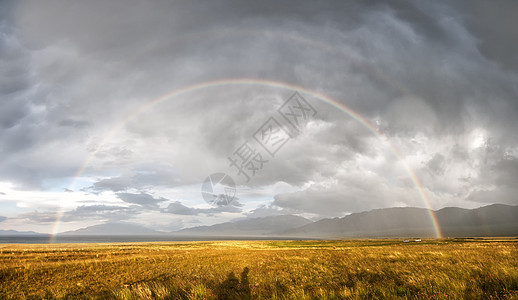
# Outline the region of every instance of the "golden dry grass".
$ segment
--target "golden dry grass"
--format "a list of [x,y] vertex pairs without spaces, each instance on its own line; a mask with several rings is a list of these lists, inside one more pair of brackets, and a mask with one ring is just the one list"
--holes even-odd
[[[5,299],[100,298],[131,299],[361,299],[369,298],[436,299],[518,299],[518,239],[494,239],[490,240],[430,240],[417,243],[403,243],[398,240],[295,241],[239,241],[94,244],[4,245],[0,245],[0,297]],[[249,273],[242,274],[246,267]]]

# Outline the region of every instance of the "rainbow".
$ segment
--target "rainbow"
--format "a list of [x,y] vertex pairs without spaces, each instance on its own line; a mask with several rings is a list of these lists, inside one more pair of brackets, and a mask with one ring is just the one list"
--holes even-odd
[[[237,79],[225,79],[203,82],[183,87],[152,100],[136,109],[112,127],[92,152],[91,152],[75,174],[69,189],[73,190],[78,179],[83,173],[96,154],[103,146],[107,142],[120,130],[124,127],[127,122],[139,115],[153,106],[165,101],[179,96],[185,94],[194,92],[205,89],[223,86],[239,85],[243,86],[250,85],[255,85],[279,88],[294,91],[298,91],[299,93],[309,95],[338,109],[360,123],[372,133],[381,140],[387,143],[394,155],[400,160],[429,212],[429,216],[437,238],[442,238],[442,234],[440,229],[439,224],[423,186],[416,174],[409,166],[401,154],[376,128],[372,123],[360,114],[336,100],[316,91],[293,84],[269,80],[249,78],[239,78]],[[57,213],[50,242],[53,242],[55,235],[59,232],[59,227],[63,213],[62,207]]]

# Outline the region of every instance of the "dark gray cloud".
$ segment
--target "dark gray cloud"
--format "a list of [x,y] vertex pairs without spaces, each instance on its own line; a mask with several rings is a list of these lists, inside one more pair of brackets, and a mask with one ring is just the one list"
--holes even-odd
[[161,212],[179,215],[195,215],[204,214],[210,216],[220,213],[226,212],[233,213],[238,213],[243,210],[239,208],[243,205],[236,200],[233,200],[229,205],[210,208],[193,208],[183,205],[181,202],[177,201],[169,204],[167,208],[161,210]]
[[133,208],[120,206],[100,205],[82,205],[71,211],[66,212],[62,218],[63,222],[70,222],[79,220],[96,219],[100,219],[112,221],[127,220],[138,214],[138,210]]
[[478,0],[469,3],[471,5],[466,5],[461,1],[457,1],[456,5],[459,10],[464,9],[463,17],[465,20],[467,29],[475,35],[479,39],[478,47],[479,51],[489,59],[498,63],[500,67],[509,70],[516,70],[518,67],[518,58],[516,54],[518,50],[518,42],[514,39],[510,37],[516,34],[516,29],[518,26],[518,22],[515,16],[515,12],[518,11],[518,4],[513,1],[497,1],[490,3]]
[[196,209],[188,207],[182,204],[178,201],[172,203],[170,203],[167,208],[162,211],[173,214],[182,215],[197,215],[198,213]]
[[85,191],[90,191],[97,192],[107,191],[119,192],[124,191],[131,187],[131,180],[132,179],[123,177],[119,176],[121,177],[115,177],[111,178],[103,179],[94,183],[93,186],[86,189],[83,190]]
[[289,215],[297,213],[300,213],[300,210],[281,209],[281,208],[274,205],[268,205],[270,206],[262,205],[250,211],[251,212],[246,213],[247,218],[260,218],[269,216],[280,215]]
[[102,179],[96,182],[91,186],[83,189],[83,191],[97,193],[105,191],[121,192],[132,188],[137,189],[143,189],[151,187],[166,186],[170,187],[184,184],[184,182],[176,169],[163,165],[153,163],[151,164],[140,164],[135,166],[130,170],[119,176]]
[[7,218],[8,217],[0,216],[0,222],[2,222],[6,220]]
[[480,150],[480,157],[482,166],[477,177],[468,179],[472,186],[467,199],[479,203],[492,203],[496,202],[514,205],[518,204],[518,188],[516,184],[516,179],[518,175],[518,159],[514,156],[506,154],[500,146],[488,143]]
[[336,181],[329,182],[321,184],[316,184],[298,192],[290,193],[277,194],[274,198],[272,205],[279,208],[297,213],[310,213],[325,217],[337,217],[342,216],[348,213],[365,211],[381,207],[399,206],[403,204],[414,206],[424,206],[413,187],[395,186],[388,184],[387,179],[371,174],[362,174],[351,172],[351,174],[339,176]]
[[117,197],[123,201],[132,204],[136,204],[142,207],[142,208],[151,209],[158,209],[159,207],[159,203],[168,200],[164,198],[155,198],[152,196],[148,194],[144,193],[137,194],[127,193],[117,193]]
[[438,153],[433,156],[433,157],[427,164],[427,166],[428,170],[429,170],[436,175],[440,175],[444,174],[445,164],[445,158],[443,154]]
[[[66,222],[74,222],[88,220],[102,220],[115,221],[131,219],[134,216],[138,214],[138,210],[134,208],[120,206],[100,205],[82,205],[72,210],[64,212],[59,221]],[[58,216],[58,212],[43,212],[33,211],[35,212],[23,213],[16,217],[16,219],[26,219],[36,223],[55,223]]]
[[[258,216],[287,211],[330,216],[388,206],[423,205],[405,168],[414,169],[435,207],[496,202],[515,203],[516,170],[515,161],[518,156],[518,87],[518,42],[515,38],[517,5],[510,1],[485,2],[445,1],[337,1],[315,2],[263,1],[256,3],[228,0],[206,2],[62,1],[39,2],[0,2],[0,183],[27,191],[73,190],[91,193],[96,199],[117,198],[134,206],[114,209],[110,218],[109,208],[77,206],[67,220],[133,217],[152,211],[188,216],[236,212]],[[225,78],[257,78],[294,84],[326,95],[368,120],[382,135],[378,137],[353,116],[308,94],[303,94],[319,112],[301,134],[294,136],[248,183],[229,164],[227,158],[259,128],[291,94],[294,90],[257,84],[210,86],[178,94],[152,106],[142,106],[184,86]],[[260,191],[264,202],[258,209],[235,207],[205,210],[191,207],[193,187],[215,172],[226,172],[240,185]],[[163,190],[185,191],[177,202],[166,204],[166,199],[151,196]],[[298,192],[266,192],[279,181],[287,184]],[[31,213],[34,220],[51,223],[52,213]]]
[[54,223],[56,222],[57,214],[56,212],[41,212],[35,211],[33,212],[23,213],[17,216],[17,219],[28,220],[35,223]]

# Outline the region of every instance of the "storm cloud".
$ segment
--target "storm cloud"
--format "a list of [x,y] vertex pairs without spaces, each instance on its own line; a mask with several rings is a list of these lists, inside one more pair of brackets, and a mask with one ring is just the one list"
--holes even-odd
[[167,208],[163,209],[162,212],[179,215],[197,215],[202,214],[213,215],[218,213],[227,212],[236,213],[241,212],[240,206],[242,206],[236,199],[228,205],[211,208],[205,209],[188,207],[177,201],[169,204]]
[[157,209],[160,202],[166,201],[166,199],[162,198],[155,198],[152,196],[148,194],[142,193],[138,194],[126,193],[118,193],[117,196],[118,197],[122,200],[127,203],[134,204],[136,204],[144,208],[151,209]]
[[[9,212],[1,227],[24,229],[22,219],[50,227],[62,209],[63,230],[82,227],[82,222],[105,220],[130,220],[161,229],[173,223],[175,228],[198,220],[204,225],[241,217],[291,213],[320,218],[392,206],[426,206],[419,189],[428,196],[432,208],[455,206],[470,208],[490,203],[517,204],[518,148],[518,41],[516,37],[518,5],[510,1],[325,1],[268,1],[254,2],[230,0],[196,2],[184,1],[52,1],[3,1],[0,5],[0,185],[0,200]],[[272,117],[287,129],[291,126],[277,111],[296,91],[317,111],[273,156],[254,139],[254,134]],[[238,202],[226,207],[211,207],[202,200],[200,185],[210,173],[226,173],[236,182]],[[246,142],[266,160],[250,179],[228,162]],[[53,193],[66,190],[68,200],[54,200]],[[414,173],[421,186],[412,179]]]

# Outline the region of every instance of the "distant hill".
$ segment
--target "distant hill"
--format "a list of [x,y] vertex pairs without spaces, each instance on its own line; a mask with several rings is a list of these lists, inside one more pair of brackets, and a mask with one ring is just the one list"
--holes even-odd
[[279,216],[271,216],[267,217],[246,219],[233,222],[229,222],[208,226],[201,226],[189,228],[174,232],[174,234],[189,235],[200,235],[235,236],[251,236],[272,235],[276,235],[289,229],[296,228],[312,223],[313,222],[302,217],[291,215],[281,215]]
[[116,223],[109,223],[91,226],[90,227],[82,228],[77,230],[64,232],[58,235],[89,235],[93,236],[100,235],[111,235],[115,236],[124,235],[153,235],[164,234],[162,233],[145,227],[140,225],[129,223],[125,223],[120,222]]
[[[314,222],[299,216],[290,215],[272,216],[260,218],[253,218],[207,226],[200,226],[167,233],[156,231],[137,224],[122,222],[101,224],[59,234],[59,236],[140,236],[162,235],[186,237],[192,236],[197,238],[204,237],[251,237],[337,238],[402,237],[435,237],[435,229],[430,217],[431,210],[420,208],[404,207],[406,208],[386,208],[351,214],[340,218],[324,219]],[[518,206],[514,206],[499,204],[495,204],[475,209],[468,209],[449,207],[434,211],[435,216],[444,237],[518,236]],[[0,230],[0,236],[42,236],[43,234],[30,231]]]
[[518,206],[514,206],[498,204],[491,205],[471,210],[467,209],[455,208],[448,207],[436,211],[437,218],[442,230],[444,236],[518,236]]
[[7,230],[0,230],[0,236],[43,236],[46,234],[39,233],[32,231],[25,231]]
[[378,237],[411,236],[434,236],[434,229],[429,217],[429,210],[420,208],[388,208],[372,210],[367,212],[354,213],[341,218],[325,219],[294,229],[282,232],[287,235],[315,237]]
[[[294,229],[287,230],[282,234],[293,236],[320,237],[401,237],[415,236],[422,237],[435,237],[435,230],[430,217],[430,210],[421,208],[387,208],[352,214],[341,218],[325,219]],[[518,236],[518,206],[512,206],[500,204],[495,204],[475,209],[444,208],[434,212],[444,237],[445,236]]]

